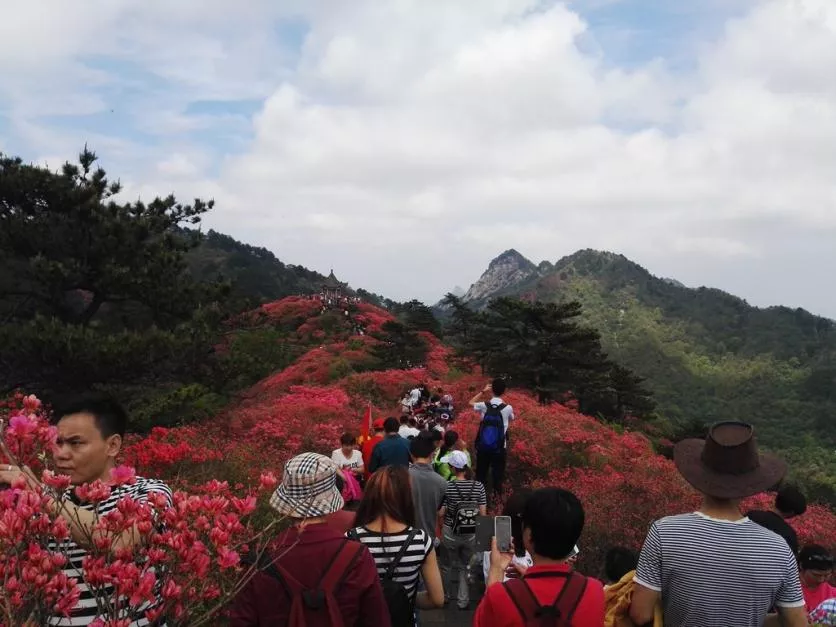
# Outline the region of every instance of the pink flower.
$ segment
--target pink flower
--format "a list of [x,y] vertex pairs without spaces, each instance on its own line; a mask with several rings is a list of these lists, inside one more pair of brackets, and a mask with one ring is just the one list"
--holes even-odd
[[65,475],[57,475],[53,472],[49,470],[45,470],[42,474],[42,479],[43,483],[57,491],[62,492],[68,488],[71,480],[69,476]]
[[260,476],[260,486],[263,490],[270,491],[274,490],[278,483],[277,479],[273,472],[262,472]]
[[136,479],[136,473],[134,468],[124,465],[120,465],[111,470],[110,478],[112,484],[118,486],[127,484],[129,485],[135,483]]
[[16,414],[10,418],[9,422],[8,433],[10,435],[22,439],[32,434],[37,430],[38,426],[37,422],[31,419],[27,416],[23,414]]
[[22,401],[23,405],[25,411],[32,413],[36,411],[40,408],[42,404],[40,400],[34,395],[29,395],[24,397]]
[[240,555],[235,551],[223,548],[220,548],[218,555],[218,563],[221,568],[231,568],[237,566],[240,562]]

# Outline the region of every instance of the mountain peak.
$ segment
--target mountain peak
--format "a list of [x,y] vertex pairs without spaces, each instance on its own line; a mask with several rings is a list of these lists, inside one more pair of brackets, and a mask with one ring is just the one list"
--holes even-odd
[[491,261],[487,269],[478,280],[474,283],[463,297],[464,301],[482,300],[486,298],[491,297],[504,290],[515,286],[534,275],[538,274],[538,268],[528,259],[514,249],[508,249]]
[[511,248],[502,253],[490,262],[489,269],[494,267],[512,264],[521,268],[535,269],[536,267],[533,263],[515,249]]

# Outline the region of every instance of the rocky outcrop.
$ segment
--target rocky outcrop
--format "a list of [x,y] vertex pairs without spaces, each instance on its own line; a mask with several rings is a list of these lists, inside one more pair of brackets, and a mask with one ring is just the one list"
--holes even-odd
[[464,302],[485,300],[494,296],[505,289],[512,288],[535,275],[539,274],[538,267],[514,249],[510,249],[493,260],[486,271],[482,275],[470,288],[462,298]]

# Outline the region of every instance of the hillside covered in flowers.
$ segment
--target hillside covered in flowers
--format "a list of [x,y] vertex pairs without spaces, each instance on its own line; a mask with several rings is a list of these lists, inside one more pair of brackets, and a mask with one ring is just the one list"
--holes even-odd
[[[212,419],[179,427],[154,429],[146,436],[133,438],[125,453],[124,463],[135,466],[140,474],[163,478],[180,487],[212,479],[227,480],[232,486],[256,483],[262,472],[272,471],[279,477],[285,460],[302,451],[328,453],[339,446],[339,436],[346,431],[358,432],[369,403],[375,417],[395,416],[398,402],[405,390],[421,381],[452,395],[459,408],[486,383],[483,374],[455,357],[447,346],[428,332],[419,336],[429,347],[423,364],[414,368],[375,370],[382,340],[375,338],[392,317],[385,311],[364,303],[353,304],[351,314],[324,309],[316,299],[293,297],[265,305],[251,315],[250,323],[287,331],[299,355],[292,364],[260,381],[240,395],[238,400]],[[513,425],[508,466],[509,491],[514,487],[556,485],[570,489],[581,498],[587,511],[587,525],[581,542],[582,566],[596,572],[609,545],[618,544],[639,548],[650,522],[660,516],[685,511],[696,506],[696,494],[680,477],[671,461],[655,451],[652,438],[640,430],[615,429],[560,403],[541,405],[525,390],[510,390],[505,399],[514,406],[518,419]],[[802,542],[836,538],[836,515],[824,506],[814,505],[796,524]],[[455,428],[471,443],[475,435],[477,415],[465,408],[459,412]],[[746,504],[767,507],[770,495],[759,495]]]

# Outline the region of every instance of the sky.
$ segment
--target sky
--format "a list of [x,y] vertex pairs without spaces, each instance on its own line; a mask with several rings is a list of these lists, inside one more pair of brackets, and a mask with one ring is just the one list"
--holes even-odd
[[246,242],[271,249],[281,260],[327,273],[333,267],[340,279],[399,300],[417,298],[431,303],[458,285],[467,288],[499,253],[513,247],[534,261],[554,261],[583,247],[620,252],[655,273],[690,285],[719,287],[760,306],[783,304],[836,318],[836,294],[831,277],[836,261],[836,8],[834,0],[578,0],[557,3],[532,0],[207,0],[84,0],[42,0],[9,4],[0,25],[0,151],[57,168],[88,143],[110,175],[123,181],[125,201],[174,193],[182,200],[215,198],[216,206],[203,224]]

